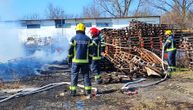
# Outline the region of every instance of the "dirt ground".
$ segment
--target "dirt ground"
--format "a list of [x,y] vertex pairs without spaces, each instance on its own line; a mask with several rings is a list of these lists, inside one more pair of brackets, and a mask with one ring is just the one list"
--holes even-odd
[[[5,102],[0,103],[0,109],[3,110],[193,110],[193,71],[178,71],[173,74],[171,78],[157,85],[152,86],[144,88],[138,88],[138,94],[133,95],[129,95],[121,93],[118,89],[122,87],[124,83],[105,84],[101,85],[97,85],[93,83],[93,86],[98,88],[100,90],[107,91],[102,94],[95,96],[90,99],[86,99],[82,92],[81,92],[79,87],[78,96],[74,97],[69,97],[68,85],[63,85],[43,92],[26,96],[13,98]],[[26,80],[17,82],[17,85],[21,86],[30,87],[39,87],[51,83],[65,81],[69,81],[69,73],[65,73],[61,74],[52,74],[54,75],[34,77]],[[160,79],[158,78],[149,78],[143,82],[144,84],[150,82],[155,81]],[[9,87],[14,83],[9,83],[2,85],[1,90],[5,89],[5,87]],[[60,94],[63,93],[63,95]]]

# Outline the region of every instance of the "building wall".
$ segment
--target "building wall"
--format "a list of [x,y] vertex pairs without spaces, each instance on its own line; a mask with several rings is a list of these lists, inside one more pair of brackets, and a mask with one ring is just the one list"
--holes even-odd
[[[90,18],[92,19],[85,18],[69,19],[65,19],[65,23],[63,28],[58,28],[64,20],[55,20],[51,19],[37,20],[29,20],[11,21],[7,21],[1,22],[0,20],[0,26],[3,25],[4,27],[9,29],[8,33],[11,33],[10,27],[17,28],[15,32],[18,32],[18,36],[16,35],[12,35],[8,37],[14,41],[12,38],[13,37],[20,40],[18,45],[22,44],[21,47],[26,51],[24,51],[26,55],[33,55],[40,52],[43,52],[47,54],[50,52],[51,53],[58,56],[58,54],[62,55],[62,59],[66,57],[68,52],[69,44],[70,39],[75,35],[75,30],[76,24],[80,22],[85,23],[85,25],[87,25],[86,29],[86,33],[89,37],[89,29],[92,27],[96,27],[100,29],[107,28],[122,28],[128,26],[129,26],[129,22],[134,19],[135,20],[143,21],[148,23],[159,24],[160,20],[160,16],[155,16],[151,17],[137,17],[117,18]],[[58,23],[56,26],[56,22]],[[2,34],[5,34],[2,32],[1,30]]]
[[[75,30],[76,24],[80,22],[88,24],[92,24],[92,26],[86,28],[86,34],[89,35],[89,29],[92,27],[96,27],[100,29],[107,28],[120,28],[124,27],[129,26],[129,22],[133,20],[143,21],[148,23],[159,24],[160,22],[160,18],[159,16],[156,16],[152,17],[141,17],[134,18],[136,17],[120,18],[104,18],[86,19],[67,19],[66,18],[65,23],[69,24],[70,22],[71,26],[67,28],[56,28],[55,25],[55,21],[53,20],[32,20],[34,21],[27,20],[23,20],[22,23],[22,28],[19,29],[19,33],[20,39],[24,42],[26,41],[28,37],[40,38],[45,37],[57,37],[58,39],[62,38],[63,40],[64,36],[68,41],[75,35]],[[38,23],[40,24],[40,28],[27,28],[26,24],[27,25],[34,24],[38,24]],[[107,25],[107,26],[103,24],[106,23]],[[100,27],[99,25],[104,25]]]

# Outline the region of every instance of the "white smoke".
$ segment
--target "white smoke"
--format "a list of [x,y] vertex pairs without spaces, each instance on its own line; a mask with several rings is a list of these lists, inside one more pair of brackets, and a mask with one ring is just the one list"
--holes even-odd
[[16,59],[14,58],[22,57],[23,55],[22,43],[20,41],[18,36],[18,32],[16,27],[17,26],[9,23],[2,23],[1,21],[0,26],[0,62],[5,62],[11,59]]
[[66,37],[53,36],[51,41],[50,44],[45,46],[45,48],[40,48],[38,51],[38,49],[30,56],[33,57],[37,58],[45,62],[61,61],[65,60],[67,57],[69,45],[69,42]]
[[[29,55],[26,54],[31,48],[26,47],[26,42],[23,42],[21,38],[20,33],[21,29],[17,28],[17,25],[16,26],[13,22],[9,23],[0,22],[0,62],[5,62],[12,59],[16,59],[20,57],[34,57],[40,59],[40,63],[42,61],[46,62],[59,61],[65,60],[64,59],[67,57],[69,45],[69,40],[67,36],[55,35],[53,34],[52,36],[46,34],[41,36],[49,36],[52,38],[51,44],[43,46],[42,45],[41,43],[37,44],[35,44],[37,48],[38,45],[39,47],[34,50],[34,52]],[[41,40],[45,42],[44,37],[42,37]],[[18,25],[19,28],[21,26],[19,25]]]

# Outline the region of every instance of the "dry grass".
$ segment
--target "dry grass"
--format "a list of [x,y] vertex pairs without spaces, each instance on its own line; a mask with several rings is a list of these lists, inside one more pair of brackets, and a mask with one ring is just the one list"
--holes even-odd
[[177,70],[177,71],[172,73],[173,76],[184,78],[193,79],[193,70]]
[[9,83],[5,83],[2,79],[0,82],[0,90],[5,89],[17,89],[21,87],[21,85],[20,81],[16,75],[14,73],[13,76],[14,81]]
[[0,90],[7,89],[16,89],[21,88],[22,84],[21,86],[20,82],[16,81],[16,82],[9,84],[4,84],[4,83],[0,85]]

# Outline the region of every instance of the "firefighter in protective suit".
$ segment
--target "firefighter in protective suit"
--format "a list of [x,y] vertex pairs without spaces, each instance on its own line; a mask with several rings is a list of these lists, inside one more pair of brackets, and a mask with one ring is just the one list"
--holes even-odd
[[99,35],[99,30],[97,28],[93,27],[91,29],[90,27],[90,32],[92,39],[93,46],[92,47],[92,55],[91,70],[92,74],[96,75],[95,76],[95,81],[97,84],[101,84],[102,82],[102,81],[100,73],[100,68],[101,52],[101,41]]
[[172,36],[172,31],[171,30],[167,30],[166,29],[165,34],[167,38],[166,42],[164,44],[164,49],[168,54],[168,60],[167,58],[168,66],[168,72],[170,72],[170,73],[176,70],[176,42],[173,35]]
[[92,42],[90,38],[86,35],[85,34],[85,30],[86,28],[84,24],[80,23],[76,25],[76,35],[71,39],[70,44],[69,54],[68,55],[69,61],[72,61],[71,68],[71,83],[70,90],[71,96],[75,96],[76,94],[78,79],[79,71],[83,76],[84,82],[84,86],[85,92],[88,97],[91,97],[91,81],[89,77],[89,60],[90,60],[89,56],[91,53],[91,48]]

